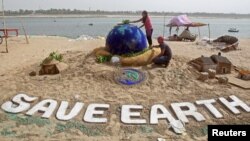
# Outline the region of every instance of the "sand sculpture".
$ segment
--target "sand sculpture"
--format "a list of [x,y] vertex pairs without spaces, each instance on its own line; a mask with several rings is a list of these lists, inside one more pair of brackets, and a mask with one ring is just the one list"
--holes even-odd
[[217,55],[213,55],[210,57],[206,57],[202,56],[189,62],[189,64],[190,64],[199,71],[202,72],[209,72],[209,68],[210,69],[216,70],[216,74],[227,74],[231,73],[232,63],[225,57],[223,57],[220,53]]
[[243,80],[250,80],[250,71],[248,70],[240,70],[239,73],[238,78],[242,79]]
[[42,62],[40,72],[39,70],[39,75],[49,75],[58,74],[63,71],[67,69],[68,67],[68,65],[60,61],[62,61],[62,55],[54,52],[53,52],[48,56],[50,57],[48,57]]
[[112,57],[113,56],[118,56],[120,61],[121,66],[141,66],[146,65],[152,62],[153,58],[159,55],[160,53],[160,49],[148,49],[147,47],[146,38],[143,32],[137,27],[129,24],[125,24],[123,25],[119,25],[113,28],[107,36],[106,45],[105,47],[101,47],[94,50],[93,53],[97,58],[98,62],[102,62],[109,61]]

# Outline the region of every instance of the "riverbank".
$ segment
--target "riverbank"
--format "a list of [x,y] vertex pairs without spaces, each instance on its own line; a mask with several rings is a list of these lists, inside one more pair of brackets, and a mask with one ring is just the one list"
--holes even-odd
[[[43,14],[39,15],[39,14],[34,15],[30,14],[32,15],[14,15],[4,16],[7,18],[139,18],[141,17],[140,14],[136,15],[119,14],[115,15],[111,15],[89,14],[71,14],[73,15],[68,14],[62,15],[61,14],[57,15],[53,15],[49,14],[50,15]],[[219,19],[223,18],[228,19],[250,19],[250,15],[243,16],[239,16],[235,15],[234,14],[225,16],[221,15],[220,16],[210,15],[196,15],[188,14],[190,18],[204,18]],[[162,14],[160,15],[151,15],[152,18],[171,18],[175,16],[178,16],[178,14],[170,15],[172,14]],[[1,16],[0,16],[1,19],[3,17]]]

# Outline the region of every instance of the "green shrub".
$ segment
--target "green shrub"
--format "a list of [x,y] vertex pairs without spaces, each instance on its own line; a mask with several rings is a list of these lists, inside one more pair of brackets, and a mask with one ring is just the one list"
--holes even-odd
[[46,64],[53,60],[57,60],[57,61],[61,62],[63,58],[62,54],[60,54],[56,52],[51,52],[53,53],[49,53],[51,54],[43,60],[42,64]]
[[102,63],[109,62],[111,60],[112,56],[97,56],[96,60],[98,63]]
[[123,19],[122,24],[129,24],[130,22],[130,20],[124,20]]

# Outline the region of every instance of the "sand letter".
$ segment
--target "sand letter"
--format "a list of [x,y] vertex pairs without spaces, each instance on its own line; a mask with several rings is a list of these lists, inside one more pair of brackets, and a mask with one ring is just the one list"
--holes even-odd
[[17,94],[17,95],[13,97],[12,101],[8,101],[2,104],[1,108],[5,111],[11,113],[18,113],[28,110],[30,108],[30,104],[27,102],[31,102],[36,100],[38,98],[36,97],[31,97],[25,94]]
[[[197,113],[197,109],[194,104],[187,102],[183,102],[185,103],[172,103],[171,106],[173,110],[174,110],[176,114],[179,119],[180,120],[186,123],[190,122],[189,121],[187,118],[187,116],[192,116],[198,121],[204,121],[205,119],[203,115],[198,112]],[[188,110],[185,110],[185,111],[180,108],[183,107],[188,108]]]
[[[154,105],[151,107],[150,116],[150,124],[158,124],[159,119],[167,119],[169,122],[176,121],[176,120],[171,114],[164,106],[159,104],[160,105]],[[160,111],[160,113],[157,112]]]
[[[142,110],[143,108],[143,106],[141,105],[123,105],[121,109],[121,120],[123,123],[132,124],[142,124],[146,123],[146,120],[144,119],[139,119],[141,115],[140,116],[140,112],[133,112],[130,110]],[[133,118],[133,119],[131,118],[132,116]]]
[[250,107],[246,104],[240,100],[240,99],[233,95],[231,96],[230,97],[232,101],[233,102],[230,102],[224,98],[222,97],[218,99],[233,113],[236,114],[240,114],[240,111],[235,107],[240,107],[246,111],[246,112],[250,112]]
[[223,118],[223,115],[211,104],[217,102],[213,99],[209,99],[211,100],[204,100],[196,101],[196,104],[199,105],[203,105],[207,108],[209,112],[211,112],[212,115],[216,118]]
[[44,100],[40,102],[37,104],[26,113],[28,115],[32,115],[36,113],[37,112],[43,112],[45,113],[41,116],[44,118],[49,118],[53,113],[57,106],[57,101],[50,99],[46,99],[48,100]]
[[[99,116],[104,114],[104,110],[108,109],[111,106],[108,104],[90,104],[87,109],[84,117],[84,121],[92,123],[105,123],[107,122],[107,118],[100,118],[94,117],[94,115],[98,115]],[[98,109],[100,110],[97,110]]]
[[83,108],[84,104],[85,103],[78,102],[76,103],[69,113],[69,114],[66,115],[66,111],[68,107],[69,103],[66,101],[62,101],[56,115],[57,119],[60,120],[66,121],[71,119],[78,115],[82,108]]

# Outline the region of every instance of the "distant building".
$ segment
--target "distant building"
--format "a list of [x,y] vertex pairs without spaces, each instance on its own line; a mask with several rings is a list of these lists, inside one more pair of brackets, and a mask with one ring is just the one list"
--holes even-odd
[[226,74],[231,73],[232,63],[225,57],[221,56],[220,52],[218,55],[213,55],[210,57],[206,57],[202,56],[189,62],[191,65],[199,71],[202,72],[208,72],[209,68],[210,69],[216,70],[216,73],[219,74]]

